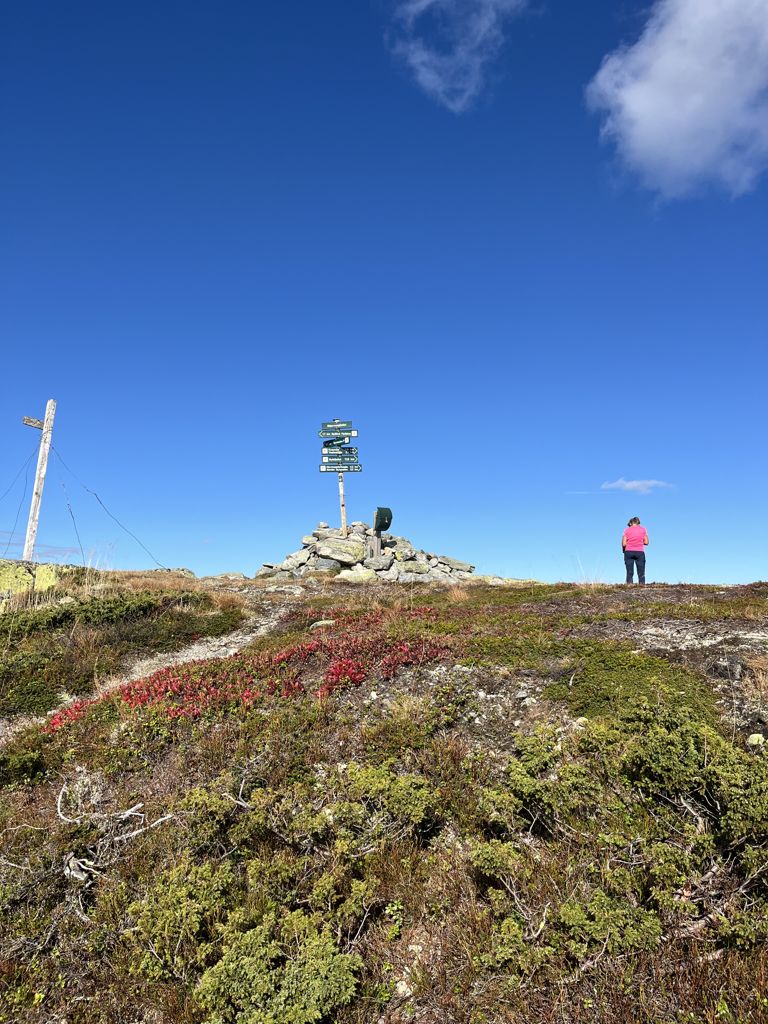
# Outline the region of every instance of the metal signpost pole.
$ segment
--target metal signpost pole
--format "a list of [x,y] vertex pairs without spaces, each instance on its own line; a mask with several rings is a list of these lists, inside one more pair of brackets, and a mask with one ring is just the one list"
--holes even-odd
[[339,486],[339,493],[341,520],[341,531],[342,537],[347,538],[347,529],[346,512],[344,486],[344,474],[340,471],[338,474]]
[[27,417],[22,418],[25,424],[42,430],[42,434],[33,493],[23,553],[23,561],[31,561],[33,557],[43,489],[46,474],[49,451],[51,443],[52,431],[56,408],[56,401],[51,399],[47,403],[44,423]]
[[322,423],[319,435],[322,441],[320,472],[336,472],[338,476],[341,523],[341,536],[348,537],[344,485],[344,474],[348,472],[360,472],[362,468],[358,461],[358,448],[349,446],[350,439],[358,437],[358,431],[352,428],[352,422],[337,419]]

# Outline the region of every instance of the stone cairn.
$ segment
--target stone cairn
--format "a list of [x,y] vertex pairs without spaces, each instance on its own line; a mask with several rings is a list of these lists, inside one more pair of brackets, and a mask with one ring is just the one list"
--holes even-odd
[[371,555],[373,531],[365,522],[352,522],[346,538],[342,538],[340,529],[330,528],[327,523],[321,522],[311,535],[302,537],[302,550],[288,555],[280,564],[266,563],[256,573],[256,577],[271,577],[277,580],[284,580],[300,578],[310,573],[337,573],[336,579],[353,582],[369,582],[377,579],[399,583],[420,581],[443,584],[453,584],[470,579],[482,579],[473,575],[475,566],[446,556],[433,554],[417,549],[405,538],[385,533],[381,535],[382,554]]

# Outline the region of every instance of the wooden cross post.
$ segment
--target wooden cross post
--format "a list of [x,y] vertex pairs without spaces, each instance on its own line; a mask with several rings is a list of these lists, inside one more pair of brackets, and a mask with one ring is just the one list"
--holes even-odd
[[339,493],[341,520],[341,534],[345,539],[347,536],[347,528],[346,511],[344,487],[344,474],[340,472],[338,473],[339,485]]
[[47,402],[44,422],[27,417],[22,418],[25,425],[32,426],[42,431],[35,481],[23,553],[23,561],[32,561],[37,531],[43,489],[46,473],[56,407],[56,401],[52,399]]
[[374,511],[372,523],[373,523],[373,534],[371,540],[371,553],[374,557],[382,555],[382,546],[381,531],[376,528],[376,511]]

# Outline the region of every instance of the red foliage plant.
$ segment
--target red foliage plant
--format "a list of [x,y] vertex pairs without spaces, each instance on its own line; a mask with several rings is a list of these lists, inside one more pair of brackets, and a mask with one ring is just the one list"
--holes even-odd
[[356,626],[364,625],[365,629],[354,633],[350,628],[287,647],[275,653],[241,654],[220,660],[195,662],[163,669],[143,679],[125,684],[117,691],[92,700],[78,701],[53,715],[43,729],[50,734],[80,719],[96,704],[113,699],[132,710],[147,708],[160,710],[170,719],[198,719],[207,712],[222,709],[246,708],[264,697],[292,697],[305,692],[303,677],[306,672],[319,669],[326,663],[321,684],[312,692],[319,697],[327,697],[344,688],[359,686],[370,675],[375,673],[389,680],[404,666],[417,666],[440,659],[447,654],[447,648],[432,641],[394,642],[375,628],[381,620],[375,613],[354,621]]

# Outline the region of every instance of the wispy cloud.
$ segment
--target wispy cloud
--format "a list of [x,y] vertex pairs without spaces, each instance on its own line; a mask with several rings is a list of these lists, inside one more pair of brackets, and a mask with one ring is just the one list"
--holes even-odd
[[648,494],[657,489],[669,489],[675,485],[664,481],[652,479],[642,480],[627,480],[623,477],[611,482],[604,482],[601,486],[601,490],[617,490],[639,494]]
[[427,94],[454,113],[465,112],[480,95],[485,85],[487,66],[497,55],[504,41],[504,28],[509,19],[523,11],[529,0],[398,0],[395,7],[392,47],[394,53],[406,63],[420,86]]
[[680,197],[715,183],[737,196],[750,190],[768,166],[768,0],[655,0],[643,33],[634,45],[620,48],[608,55],[586,92],[590,107],[603,114],[602,136],[614,143],[623,162],[649,187],[667,198]]
[[[35,558],[39,560],[59,561],[76,556],[80,559],[80,552],[78,548],[53,545],[41,543],[35,545]],[[0,558],[5,551],[5,557],[12,559],[18,559],[22,553],[25,539],[23,534],[12,534],[7,531],[0,531]]]

